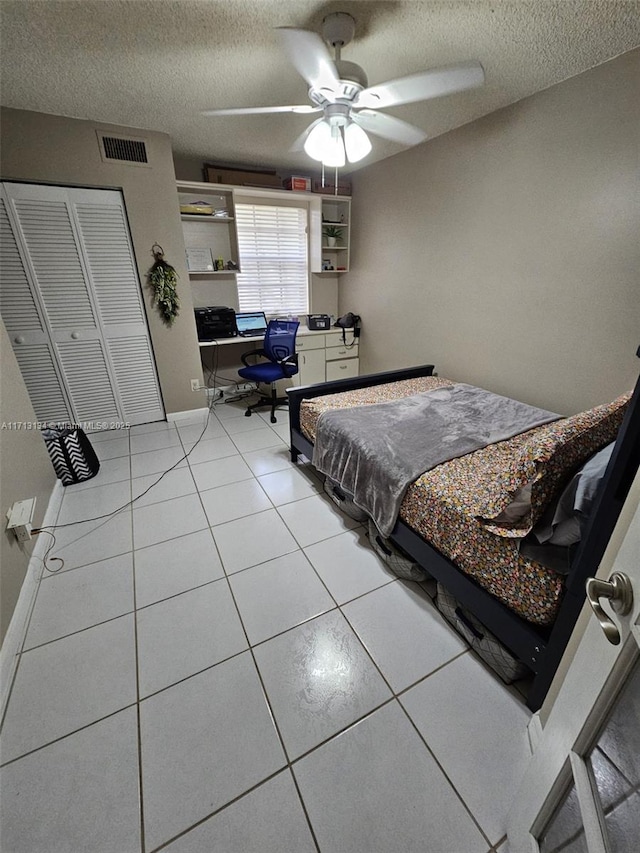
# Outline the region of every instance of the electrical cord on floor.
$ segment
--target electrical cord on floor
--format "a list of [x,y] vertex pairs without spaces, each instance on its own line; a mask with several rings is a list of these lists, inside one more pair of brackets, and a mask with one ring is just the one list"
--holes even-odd
[[[205,381],[207,388],[213,388],[213,390],[217,392],[215,375],[217,371],[218,353],[218,347],[217,343],[210,349],[211,355],[211,366],[205,363],[205,365],[208,375]],[[211,385],[211,381],[213,381],[213,386]]]
[[[212,351],[211,366],[205,365],[207,373],[206,386],[217,392],[220,390],[217,386],[220,381],[236,386],[236,394],[242,396],[235,396],[227,402],[233,402],[251,395],[249,393],[240,391],[239,387],[240,383],[238,379],[221,376],[218,372],[219,350],[219,345],[217,341],[211,341],[212,346],[208,348]],[[210,384],[213,380],[213,385]]]
[[[187,459],[202,439],[208,427],[212,410],[215,404],[215,401],[208,406],[208,412],[204,427],[199,437],[191,448],[169,468],[162,473],[146,490],[122,506],[108,513],[95,517],[72,522],[68,522],[64,524],[49,525],[38,528],[35,528],[31,531],[33,535],[43,532],[52,536],[54,541],[45,554],[45,560],[48,555],[55,544],[55,537],[51,532],[52,530],[70,527],[94,521],[108,520],[124,510],[128,508],[145,495],[161,481],[164,477],[178,466],[183,461]],[[49,571],[53,571],[47,567],[45,562],[45,567]],[[52,559],[60,560],[60,558],[49,558]]]
[[[45,552],[42,558],[43,566],[46,571],[50,573],[57,573],[61,571],[64,566],[64,559],[57,557],[49,557],[50,553],[55,546],[56,542],[56,536],[49,530],[44,528],[40,528],[31,532],[33,533],[45,533],[52,537],[52,541]],[[56,569],[50,568],[48,562],[60,562],[60,566]]]
[[[131,506],[151,491],[162,479],[182,462],[186,460],[203,438],[209,425],[211,413],[216,406],[221,402],[221,398],[210,401],[207,416],[202,432],[191,448],[170,467],[163,472],[146,490],[120,507],[108,513],[102,515],[63,524],[49,525],[32,529],[32,535],[45,533],[51,536],[52,540],[43,557],[44,569],[50,573],[57,573],[64,567],[64,560],[60,557],[48,557],[56,543],[56,537],[51,531],[75,526],[95,521],[107,521]],[[229,399],[228,402],[234,402],[251,396],[253,391],[240,392],[238,380],[222,377],[217,373],[218,359],[218,345],[214,349],[214,355],[211,368],[207,368],[209,375],[209,380],[213,379],[215,391],[216,380],[221,379],[225,382],[236,385],[237,395]],[[57,569],[51,569],[47,563],[55,561],[61,564]],[[94,528],[83,535],[88,535],[97,528]],[[206,384],[210,388],[208,380]]]

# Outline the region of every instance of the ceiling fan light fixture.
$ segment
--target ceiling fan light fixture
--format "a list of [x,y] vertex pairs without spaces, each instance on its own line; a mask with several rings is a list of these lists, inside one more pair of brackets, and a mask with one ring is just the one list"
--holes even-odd
[[325,166],[335,168],[343,167],[345,164],[345,149],[340,126],[333,124],[330,129],[330,137],[328,143],[325,147],[322,158],[322,161]]
[[321,120],[310,131],[304,143],[304,149],[307,155],[313,159],[323,162],[326,167],[341,167],[345,165],[345,148],[340,127],[335,124],[331,124],[326,120]]
[[347,157],[350,163],[354,163],[359,161],[365,157],[372,149],[372,144],[364,130],[351,121],[346,127],[344,131],[344,139]]
[[331,129],[328,123],[324,120],[317,123],[311,130],[306,139],[303,146],[305,151],[308,156],[315,160],[322,161],[326,150],[331,143]]

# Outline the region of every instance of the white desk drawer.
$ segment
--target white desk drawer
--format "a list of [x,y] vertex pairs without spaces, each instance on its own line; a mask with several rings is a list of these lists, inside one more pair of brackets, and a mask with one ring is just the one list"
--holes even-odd
[[297,350],[295,351],[325,349],[325,335],[311,335],[297,336],[295,345]]
[[326,380],[329,381],[345,378],[351,378],[359,375],[359,358],[351,358],[336,361],[327,361],[326,368]]
[[327,361],[332,361],[350,358],[358,358],[358,345],[356,344],[351,347],[345,347],[344,345],[327,347],[326,356]]
[[[325,333],[326,345],[327,347],[331,347],[338,346],[343,344],[343,333],[341,329]],[[346,330],[345,334],[346,334],[348,341],[352,336],[352,330]]]

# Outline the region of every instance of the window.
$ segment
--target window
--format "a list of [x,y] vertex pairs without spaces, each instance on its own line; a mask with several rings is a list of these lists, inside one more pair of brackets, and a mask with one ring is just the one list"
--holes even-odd
[[237,276],[239,311],[262,310],[269,314],[292,314],[299,315],[308,313],[309,294],[308,275],[307,208],[237,203],[235,207],[241,272]]

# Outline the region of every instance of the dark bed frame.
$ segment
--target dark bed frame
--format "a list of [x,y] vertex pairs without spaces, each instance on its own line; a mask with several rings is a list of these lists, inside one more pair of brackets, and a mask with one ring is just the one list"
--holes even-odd
[[[627,495],[640,464],[640,381],[639,377],[626,413],[589,522],[566,580],[565,593],[553,625],[541,627],[522,619],[479,585],[399,518],[389,538],[405,551],[504,643],[534,674],[527,699],[527,706],[534,711],[539,709],[548,691],[584,602],[586,578],[595,575]],[[433,364],[415,367],[288,389],[290,416],[290,449],[292,462],[296,462],[300,454],[312,461],[313,445],[302,433],[300,426],[300,408],[302,400],[401,380],[433,375]]]

